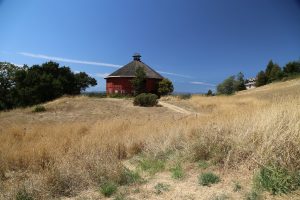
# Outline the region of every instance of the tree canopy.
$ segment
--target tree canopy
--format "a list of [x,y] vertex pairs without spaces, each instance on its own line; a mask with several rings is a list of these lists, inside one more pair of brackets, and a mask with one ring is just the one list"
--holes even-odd
[[231,76],[226,79],[221,83],[217,86],[217,93],[220,94],[230,95],[238,91],[244,90],[246,89],[245,84],[244,76],[242,72],[240,72],[235,76]]
[[73,73],[67,66],[60,67],[58,63],[49,61],[41,65],[34,65],[31,67],[26,66],[18,67],[8,63],[0,63],[0,110],[13,108],[20,106],[27,106],[36,104],[51,100],[66,94],[69,95],[76,95],[90,86],[93,86],[97,84],[96,80],[83,72],[77,73]]
[[165,78],[159,82],[158,89],[158,93],[161,95],[168,95],[172,93],[174,89],[173,84],[169,79]]
[[138,67],[135,72],[135,78],[131,80],[134,91],[134,95],[139,95],[137,94],[145,93],[146,91],[146,74],[143,68],[142,67]]

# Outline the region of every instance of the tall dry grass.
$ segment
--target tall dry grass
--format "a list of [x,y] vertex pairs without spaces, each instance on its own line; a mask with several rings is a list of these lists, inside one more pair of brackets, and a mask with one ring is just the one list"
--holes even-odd
[[[45,199],[63,196],[72,196],[90,187],[95,187],[107,181],[121,182],[124,167],[121,160],[130,158],[139,153],[154,157],[170,152],[191,161],[202,160],[211,160],[222,168],[237,168],[241,165],[246,165],[251,168],[271,162],[275,162],[291,170],[300,170],[300,107],[300,94],[299,85],[284,88],[276,91],[276,87],[265,90],[252,92],[228,97],[210,97],[194,96],[188,100],[181,100],[199,113],[175,121],[171,116],[160,119],[151,119],[147,116],[138,118],[126,115],[110,119],[93,120],[85,122],[54,122],[10,121],[4,120],[0,125],[0,199],[13,199],[19,188],[25,187],[28,192],[38,199]],[[81,100],[88,101],[88,97]],[[169,159],[177,159],[176,156]]]

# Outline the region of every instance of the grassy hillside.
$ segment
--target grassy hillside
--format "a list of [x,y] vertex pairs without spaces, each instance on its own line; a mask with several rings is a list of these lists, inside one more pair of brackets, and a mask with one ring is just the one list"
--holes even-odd
[[[273,199],[282,199],[297,198],[298,178],[300,167],[300,79],[272,84],[252,90],[241,92],[233,96],[220,96],[214,97],[194,96],[186,101],[171,97],[160,100],[188,110],[190,114],[183,114],[164,107],[144,108],[132,106],[131,99],[103,99],[83,97],[66,97],[44,104],[47,112],[33,113],[33,108],[20,109],[0,113],[0,199],[12,199],[21,195],[38,199],[72,198],[77,199],[96,199],[103,198],[107,191],[113,191],[112,184],[119,188],[110,198],[115,199],[256,199],[262,198]],[[272,180],[290,183],[280,187],[292,189],[285,196],[272,196],[275,187],[267,188],[264,180],[271,185]],[[208,187],[203,184],[203,180],[210,180],[213,176],[201,177],[201,173],[211,172],[219,176],[219,182]],[[273,179],[269,180],[267,175],[260,176],[263,168],[283,175],[281,179],[271,173]]]

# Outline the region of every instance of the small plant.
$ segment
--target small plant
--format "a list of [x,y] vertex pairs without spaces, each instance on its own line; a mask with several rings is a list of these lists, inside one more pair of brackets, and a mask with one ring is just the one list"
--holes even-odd
[[279,166],[273,165],[269,165],[266,167],[261,168],[259,172],[256,176],[254,180],[256,187],[265,189],[266,190],[270,192],[274,195],[279,194],[286,194],[297,189],[299,186],[299,174],[289,172],[289,171]]
[[140,159],[139,166],[142,170],[143,170],[148,172],[153,175],[154,174],[165,169],[165,161],[163,160],[151,158],[145,158],[141,160]]
[[198,167],[202,169],[207,169],[209,167],[209,163],[207,161],[203,160],[199,160],[198,163]]
[[16,195],[16,200],[33,200],[33,197],[27,192],[25,188],[23,188],[19,190]]
[[252,190],[252,191],[246,194],[245,199],[248,200],[258,200],[262,199],[261,194],[259,192]]
[[213,173],[210,172],[206,173],[202,173],[199,177],[199,184],[203,186],[211,186],[209,185],[214,184],[220,182],[220,178],[216,175]]
[[233,191],[236,192],[240,191],[242,188],[241,184],[238,182],[234,182]]
[[34,107],[33,112],[45,112],[46,110],[46,108],[45,107],[41,105],[38,105]]
[[134,98],[134,100],[133,104],[137,106],[150,107],[157,105],[158,101],[158,96],[154,94],[147,93],[143,93],[138,95]]
[[184,172],[181,165],[180,164],[176,164],[176,166],[170,169],[170,170],[172,174],[172,178],[177,179],[182,179],[184,176]]
[[109,197],[117,191],[118,186],[113,182],[107,182],[103,184],[102,184],[100,188],[101,193],[106,197]]
[[121,179],[120,183],[121,185],[132,184],[140,182],[142,180],[140,175],[136,170],[135,172],[130,170],[126,168],[123,171],[122,175],[121,173]]
[[169,187],[171,187],[167,184],[161,183],[157,183],[159,184],[156,184],[154,188],[155,188],[155,193],[157,194],[161,194],[166,191],[169,191]]

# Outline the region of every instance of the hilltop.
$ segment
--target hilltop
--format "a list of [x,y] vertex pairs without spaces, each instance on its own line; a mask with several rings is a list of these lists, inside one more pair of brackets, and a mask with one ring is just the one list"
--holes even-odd
[[[263,168],[275,170],[280,169],[287,170],[286,177],[300,170],[299,158],[300,154],[300,79],[283,82],[274,83],[258,88],[240,92],[232,96],[219,96],[209,97],[194,95],[189,99],[182,99],[172,96],[161,98],[162,106],[147,108],[132,106],[132,99],[93,98],[84,96],[65,97],[43,104],[47,111],[38,113],[32,112],[34,106],[0,113],[0,199],[12,199],[21,194],[38,199],[101,199],[106,197],[102,194],[114,188],[108,184],[115,185],[119,189],[109,198],[117,199],[253,199],[261,197],[267,199],[285,199],[298,198],[296,185],[285,195],[273,196],[268,188],[258,189],[253,183],[257,183],[256,178]],[[208,187],[199,183],[199,176],[210,171],[220,178],[218,182]],[[293,182],[289,179],[290,185],[283,185],[289,187]]]

